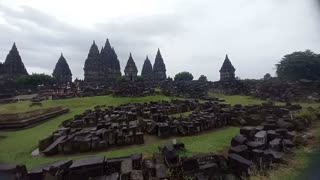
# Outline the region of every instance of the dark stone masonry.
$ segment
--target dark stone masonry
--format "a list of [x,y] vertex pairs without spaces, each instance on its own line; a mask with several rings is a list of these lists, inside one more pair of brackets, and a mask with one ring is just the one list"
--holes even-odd
[[141,72],[141,76],[145,79],[143,80],[147,80],[148,81],[153,79],[153,72],[152,65],[148,57],[149,56],[147,56],[144,62],[143,67]]
[[14,43],[10,51],[5,60],[5,62],[0,64],[0,79],[11,80],[15,80],[16,77],[23,75],[28,75],[28,73],[21,58],[18,50],[15,43]]
[[228,57],[228,55],[226,55],[226,57],[220,70],[220,81],[234,81],[235,79],[235,69]]
[[136,81],[137,77],[138,70],[134,61],[130,52],[129,58],[127,62],[126,66],[124,70],[125,74],[125,79],[128,81]]
[[158,49],[155,60],[153,67],[153,79],[156,81],[162,81],[166,79],[167,78],[166,73],[166,67],[163,60],[162,56],[159,49]]
[[115,81],[119,76],[121,76],[120,68],[120,64],[115,51],[113,47],[112,48],[108,39],[107,39],[104,47],[102,47],[100,53],[98,47],[95,43],[95,40],[93,43],[90,48],[88,56],[85,62],[84,69],[85,75],[84,73],[85,78],[84,80],[89,83],[101,83],[99,84],[107,83],[111,81]]
[[63,83],[72,82],[72,74],[68,64],[62,53],[57,63],[56,64],[55,68],[52,74],[53,78],[55,78],[59,83]]

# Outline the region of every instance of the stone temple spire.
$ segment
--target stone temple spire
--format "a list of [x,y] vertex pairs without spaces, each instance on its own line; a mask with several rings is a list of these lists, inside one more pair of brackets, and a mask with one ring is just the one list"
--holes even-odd
[[220,72],[220,81],[231,81],[235,80],[235,70],[236,70],[232,64],[228,57],[228,55],[226,55],[225,59],[221,68],[219,72]]
[[14,43],[2,66],[3,72],[5,74],[12,78],[22,75],[28,75],[28,73],[25,67],[15,43]]
[[120,63],[118,59],[117,55],[113,47],[112,48],[111,54],[112,60],[112,64],[113,72],[112,76],[115,81],[120,75],[121,77],[121,70]]
[[109,41],[109,39],[107,39],[105,43],[104,49],[101,51],[100,56],[100,57],[102,64],[101,68],[103,69],[102,73],[104,77],[105,80],[109,82],[115,81],[119,76],[121,76],[120,68],[120,64],[114,49],[111,45]]
[[165,65],[159,49],[158,49],[157,53],[153,67],[153,76],[154,80],[159,81],[165,80],[166,78],[166,67]]
[[146,80],[152,80],[152,73],[153,73],[152,69],[152,65],[149,59],[148,60],[148,56],[147,56],[144,62],[143,67],[141,72],[141,76]]
[[88,82],[99,82],[104,78],[101,78],[101,70],[102,72],[101,66],[99,49],[98,48],[94,40],[93,43],[90,48],[87,59],[86,59],[84,67],[84,80]]
[[63,83],[72,82],[72,74],[68,64],[62,53],[61,54],[61,55],[57,62],[54,70],[52,75],[59,83]]
[[125,74],[125,79],[129,81],[135,81],[137,77],[138,70],[134,61],[132,57],[131,52],[125,68],[124,70]]

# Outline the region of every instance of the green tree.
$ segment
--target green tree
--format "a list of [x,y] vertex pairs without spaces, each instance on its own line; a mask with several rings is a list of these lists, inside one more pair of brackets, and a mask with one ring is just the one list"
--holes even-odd
[[269,80],[272,79],[272,75],[271,77],[270,73],[267,73],[265,74],[263,79],[265,80]]
[[183,71],[185,72],[181,72],[175,75],[174,80],[177,81],[192,81],[193,79],[193,75],[189,72]]
[[316,80],[320,79],[320,55],[313,52],[309,50],[307,50],[303,52],[294,52],[283,57],[279,64],[276,64],[276,69],[277,76],[281,79],[292,80],[305,79]]
[[33,86],[42,85],[51,85],[55,83],[56,83],[56,81],[53,77],[42,73],[43,74],[32,73],[34,74],[28,75],[24,75],[17,78],[17,83],[21,85],[29,85]]
[[207,81],[207,77],[203,75],[201,75],[198,80],[199,81]]

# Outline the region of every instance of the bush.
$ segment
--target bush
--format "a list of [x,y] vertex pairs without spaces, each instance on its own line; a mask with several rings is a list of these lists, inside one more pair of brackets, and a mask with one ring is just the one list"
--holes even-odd
[[17,83],[21,85],[29,85],[33,86],[44,85],[52,85],[56,83],[56,81],[52,76],[44,74],[45,73],[40,74],[34,73],[31,75],[25,75],[21,76],[16,79]]
[[203,75],[201,75],[198,80],[199,81],[207,81],[207,77]]
[[177,81],[192,81],[193,79],[193,75],[189,72],[183,71],[185,72],[181,72],[175,75],[174,80]]

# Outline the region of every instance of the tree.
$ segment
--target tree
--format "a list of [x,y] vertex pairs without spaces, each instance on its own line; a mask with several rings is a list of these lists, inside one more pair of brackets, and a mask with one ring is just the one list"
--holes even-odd
[[271,77],[270,73],[267,73],[265,74],[263,79],[265,80],[269,80],[272,79],[272,75]]
[[175,75],[174,80],[177,81],[192,81],[193,79],[193,75],[189,72],[183,71],[185,72],[181,72]]
[[294,52],[283,57],[279,64],[276,64],[276,71],[277,75],[280,79],[293,80],[304,79],[315,80],[319,80],[320,78],[320,55],[313,52],[309,50],[307,50],[303,52]]
[[53,77],[42,73],[42,74],[33,73],[32,75],[25,75],[21,76],[16,79],[17,83],[21,85],[29,85],[33,86],[44,85],[52,85],[57,82],[56,81]]
[[207,77],[203,75],[201,75],[198,80],[199,81],[207,81]]

